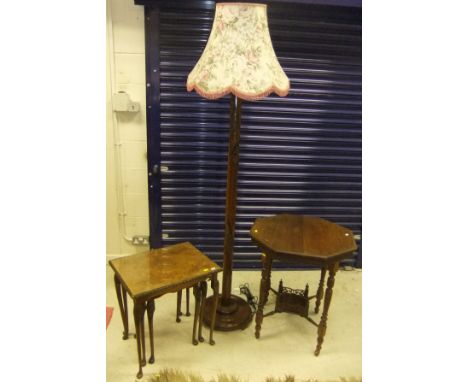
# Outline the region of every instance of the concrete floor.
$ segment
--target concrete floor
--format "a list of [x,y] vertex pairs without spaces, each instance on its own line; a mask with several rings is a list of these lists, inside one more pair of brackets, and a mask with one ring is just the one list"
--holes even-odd
[[[170,294],[157,299],[154,321],[155,333],[155,363],[143,368],[144,375],[141,381],[145,381],[164,368],[175,368],[187,372],[196,373],[206,378],[216,377],[220,373],[235,375],[250,382],[263,382],[267,376],[281,377],[287,374],[293,375],[298,379],[337,380],[341,377],[358,378],[362,377],[361,332],[361,274],[360,270],[340,271],[336,275],[333,297],[329,313],[327,332],[319,358],[312,355],[316,344],[317,328],[299,316],[284,313],[265,318],[262,327],[261,337],[258,341],[254,336],[254,323],[243,331],[229,332],[215,332],[214,337],[217,345],[211,346],[205,342],[193,347],[191,343],[193,316],[187,317],[183,316],[181,323],[175,323],[176,294]],[[113,271],[107,265],[107,305],[114,307],[114,313],[106,334],[107,338],[107,382],[127,382],[136,380],[137,366],[136,339],[122,340],[122,332],[123,328],[113,282]],[[307,282],[314,295],[320,276],[320,271],[272,271],[272,285],[276,290],[281,277],[285,286],[296,288],[303,288]],[[234,271],[233,276],[233,292],[238,295],[238,284],[248,283],[254,296],[258,296],[260,277],[260,270],[253,271]],[[275,297],[271,293],[265,312],[270,311],[274,306]],[[131,314],[129,317],[130,332],[135,333]],[[146,333],[147,355],[149,346],[148,332]],[[191,295],[191,313],[193,313],[193,295]],[[205,327],[204,335],[207,339],[209,331]],[[129,298],[129,308],[132,312],[133,306]],[[316,321],[320,321],[317,315],[311,317]],[[181,304],[185,307],[185,293]]]

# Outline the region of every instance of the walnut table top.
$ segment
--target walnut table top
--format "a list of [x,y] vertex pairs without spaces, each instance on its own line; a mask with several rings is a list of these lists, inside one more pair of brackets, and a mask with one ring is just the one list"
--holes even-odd
[[[250,231],[252,240],[265,252],[262,258],[263,265],[259,301],[256,316],[255,338],[259,338],[264,315],[263,311],[268,298],[269,291],[272,290],[277,296],[276,310],[265,315],[265,316],[285,311],[293,312],[302,316],[318,327],[317,345],[314,353],[317,357],[321,350],[327,326],[328,311],[330,306],[335,276],[338,269],[340,260],[350,256],[357,248],[352,231],[344,227],[321,218],[301,215],[281,214],[274,216],[256,219]],[[292,290],[284,291],[281,281],[279,291],[274,291],[271,287],[271,272],[273,260],[319,265],[321,269],[321,275],[318,289],[315,296],[308,297],[308,284],[304,291]],[[318,324],[308,316],[310,298],[316,298],[315,313],[319,313],[320,303],[323,296],[325,277],[327,270],[329,275],[327,279],[324,305],[320,323]]]
[[222,268],[212,261],[189,242],[185,242],[158,249],[155,249],[145,252],[116,259],[109,262],[111,266],[122,282],[132,298],[139,298],[149,295],[163,294],[176,291],[180,289],[182,284],[188,284],[197,282],[199,280],[204,280],[212,274],[222,271]]
[[287,214],[281,214],[270,217],[262,218],[257,218],[251,229],[251,236],[255,243],[267,253],[276,257],[286,257],[291,260],[295,258],[298,260],[310,260],[322,263],[334,262],[348,256],[357,249],[353,234],[349,229],[323,219],[317,217]]

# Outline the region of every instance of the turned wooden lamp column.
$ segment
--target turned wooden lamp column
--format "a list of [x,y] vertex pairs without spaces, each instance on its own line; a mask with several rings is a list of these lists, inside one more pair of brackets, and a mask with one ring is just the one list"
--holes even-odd
[[[204,98],[214,100],[231,93],[228,164],[226,192],[223,279],[221,300],[217,311],[215,329],[228,331],[245,328],[252,319],[251,309],[245,300],[231,294],[232,278],[232,267],[237,197],[237,181],[242,100],[253,101],[263,98],[274,92],[280,96],[286,96],[289,91],[289,80],[282,69],[275,54],[269,34],[266,5],[247,3],[217,3],[211,32],[207,44],[201,57],[189,75],[187,81],[187,91],[194,90]],[[204,321],[209,324],[212,316],[210,312],[213,308],[212,299],[207,298]]]

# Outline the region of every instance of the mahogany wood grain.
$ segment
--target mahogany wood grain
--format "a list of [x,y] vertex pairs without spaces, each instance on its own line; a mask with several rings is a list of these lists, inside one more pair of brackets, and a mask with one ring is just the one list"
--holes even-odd
[[271,279],[272,257],[264,255],[262,257],[263,270],[262,268],[262,277],[260,287],[260,293],[259,302],[256,315],[255,338],[259,338],[263,319],[263,313],[264,307],[268,299],[269,290],[270,290]]
[[324,267],[321,268],[321,274],[318,289],[316,295],[316,301],[315,310],[314,308],[315,313],[318,313],[319,311],[321,300],[323,297],[323,293],[324,281],[327,269]]
[[202,335],[202,321],[201,316],[202,318],[204,314],[205,302],[207,294],[207,285],[206,281],[201,281],[203,282],[200,282],[200,309],[199,318],[200,316],[198,327],[198,341],[200,342],[204,342],[204,339]]
[[231,93],[230,104],[230,120],[226,193],[225,218],[224,244],[222,294],[216,315],[212,311],[214,305],[213,296],[206,299],[206,308],[203,319],[208,326],[212,326],[212,317],[215,317],[215,330],[229,331],[243,329],[248,326],[252,319],[252,313],[249,304],[243,299],[237,296],[231,294],[232,290],[232,270],[237,198],[237,185],[239,158],[239,150],[242,104],[242,100]]
[[188,318],[190,315],[190,308],[189,310],[190,304],[190,288],[186,288],[186,314],[185,314]]
[[327,282],[327,289],[325,293],[324,307],[323,310],[320,323],[318,327],[318,335],[316,349],[314,353],[317,357],[319,355],[324,338],[326,333],[327,325],[328,311],[330,306],[335,278],[336,271],[337,273],[339,263],[333,263],[335,264],[330,264],[328,268],[329,274]]
[[252,239],[256,244],[267,252],[271,252],[274,255],[286,255],[290,259],[296,257],[296,260],[302,261],[307,259],[322,263],[334,262],[347,257],[357,249],[352,231],[339,225],[317,217],[287,214],[281,214],[270,217],[262,218],[257,218],[250,231]]
[[[217,278],[217,274],[213,274],[212,278],[211,279],[211,285],[213,292],[214,297],[213,300],[213,306],[216,307],[218,306],[219,288],[219,283]],[[215,343],[214,339],[213,338],[213,333],[215,325],[217,309],[212,309],[212,315],[210,325],[210,345],[214,345]]]
[[145,310],[144,305],[144,301],[134,301],[134,307],[133,311],[135,327],[136,335],[136,340],[138,357],[138,361],[139,369],[137,374],[137,378],[141,378],[143,375],[142,368],[143,364],[142,359],[142,348],[141,343],[143,339],[144,342],[144,336],[141,335],[141,326],[143,321],[144,311]]
[[[126,294],[117,275],[114,275],[114,280],[116,292],[120,310],[124,328],[122,340],[123,339],[125,340],[128,339],[128,313],[126,301]],[[123,296],[123,295],[125,295],[125,300]]]
[[[182,290],[177,291],[177,299],[176,318],[176,322],[181,322],[180,318],[183,314],[181,310],[182,296]],[[190,288],[186,288],[186,314],[185,314],[187,317],[190,316],[189,303],[190,305]]]
[[[256,315],[255,337],[259,339],[264,315],[263,310],[267,301],[270,285],[271,271],[273,260],[287,262],[317,265],[321,267],[321,275],[316,297],[315,313],[319,312],[320,305],[323,294],[325,276],[328,270],[328,277],[323,310],[318,329],[317,345],[314,353],[317,357],[320,353],[327,327],[328,312],[330,307],[335,277],[339,265],[339,261],[350,256],[357,248],[352,231],[344,227],[321,218],[309,216],[286,214],[280,214],[274,216],[256,219],[250,231],[252,241],[257,244],[264,253],[262,257],[263,266],[258,309]],[[310,318],[306,317],[310,322],[315,323]]]
[[182,315],[181,308],[182,290],[179,290],[177,293],[177,298],[176,315],[176,322],[181,322],[180,316]]
[[198,318],[200,309],[199,305],[200,299],[200,288],[198,284],[193,287],[193,291],[195,303],[195,305],[194,322],[192,332],[192,341],[193,345],[198,345],[198,342],[196,338],[196,330],[198,322]]
[[[149,328],[150,344],[150,349],[151,353],[150,357],[148,361],[150,364],[154,363],[154,340],[153,321],[153,317],[155,309],[155,304],[154,299],[152,299],[147,302],[148,324]],[[144,331],[143,334],[144,336]]]
[[235,227],[237,197],[237,186],[239,155],[240,129],[240,124],[242,104],[242,100],[231,94],[230,103],[230,121],[227,176],[226,191],[225,220],[224,248],[223,265],[224,270],[223,274],[222,293],[221,304],[225,303],[231,296],[232,272],[232,262]]

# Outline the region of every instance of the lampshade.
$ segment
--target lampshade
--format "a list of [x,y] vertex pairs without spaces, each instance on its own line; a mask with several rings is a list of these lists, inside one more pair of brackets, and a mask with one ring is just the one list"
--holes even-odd
[[187,84],[187,91],[196,90],[203,98],[216,99],[230,93],[246,100],[256,100],[265,97],[274,92],[280,96],[286,96],[289,91],[289,80],[278,61],[273,48],[269,32],[266,8],[265,4],[239,3],[217,3],[213,25],[206,47],[202,55],[188,77]]

